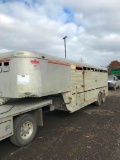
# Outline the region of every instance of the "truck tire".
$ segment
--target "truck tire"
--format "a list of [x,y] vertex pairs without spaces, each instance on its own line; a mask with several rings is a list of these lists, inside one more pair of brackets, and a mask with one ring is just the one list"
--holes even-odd
[[116,84],[114,84],[113,90],[116,90]]
[[14,133],[10,138],[10,141],[14,144],[18,146],[23,146],[31,142],[34,138],[36,134],[37,130],[37,125],[35,120],[33,116],[29,114],[23,114],[25,115],[21,115],[16,118],[15,119],[13,123]]
[[95,101],[95,105],[98,106],[100,106],[102,103],[102,94],[99,92],[97,99],[97,101]]

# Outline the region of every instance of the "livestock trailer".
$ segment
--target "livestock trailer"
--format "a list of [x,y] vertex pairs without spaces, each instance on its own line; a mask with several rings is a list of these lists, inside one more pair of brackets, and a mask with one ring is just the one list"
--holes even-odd
[[100,106],[105,100],[108,93],[108,76],[107,69],[102,67],[93,66],[86,63],[82,63],[52,56],[51,56],[36,52],[22,51],[15,51],[7,53],[0,54],[0,116],[0,140],[10,137],[11,142],[19,146],[25,145],[32,141],[37,131],[37,125],[42,126],[43,124],[42,114],[42,110],[45,106],[49,106],[49,111],[55,110],[59,110],[68,111],[71,113],[80,109],[94,102],[95,104]]

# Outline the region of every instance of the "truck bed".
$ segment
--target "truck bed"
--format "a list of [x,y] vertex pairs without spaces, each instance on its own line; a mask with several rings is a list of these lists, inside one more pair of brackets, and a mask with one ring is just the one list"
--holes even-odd
[[0,106],[0,140],[2,140],[13,135],[14,131],[13,130],[13,117],[17,115],[19,115],[23,113],[28,113],[30,111],[38,109],[48,105],[52,104],[52,100],[37,98],[22,98],[24,99],[20,99],[12,100],[8,102],[4,105]]
[[46,106],[52,104],[52,100],[48,99],[34,98],[22,98],[24,99],[20,99],[12,100],[1,106],[0,107],[0,119],[3,118],[7,117],[8,116],[14,116],[30,111],[35,109],[40,108],[44,106]]

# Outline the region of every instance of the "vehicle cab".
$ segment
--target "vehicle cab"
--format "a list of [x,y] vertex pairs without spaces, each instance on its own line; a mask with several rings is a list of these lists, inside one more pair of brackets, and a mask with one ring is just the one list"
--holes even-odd
[[115,89],[120,87],[120,80],[114,75],[109,75],[108,78],[108,88],[113,88],[111,89],[117,90]]

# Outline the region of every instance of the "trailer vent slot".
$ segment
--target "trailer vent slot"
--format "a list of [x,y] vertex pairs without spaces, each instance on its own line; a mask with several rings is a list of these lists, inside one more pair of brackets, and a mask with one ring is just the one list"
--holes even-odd
[[87,70],[87,67],[83,67],[83,70]]
[[9,62],[4,62],[4,66],[9,66]]
[[94,71],[96,69],[92,68],[91,67],[91,71]]
[[0,74],[2,71],[2,63],[0,63]]
[[10,69],[9,62],[5,62],[4,61],[3,72],[8,72]]
[[76,67],[76,70],[82,70],[84,69],[80,67]]

